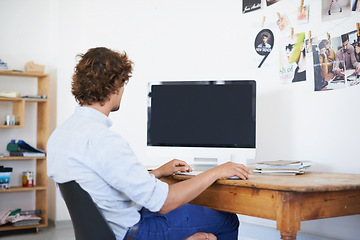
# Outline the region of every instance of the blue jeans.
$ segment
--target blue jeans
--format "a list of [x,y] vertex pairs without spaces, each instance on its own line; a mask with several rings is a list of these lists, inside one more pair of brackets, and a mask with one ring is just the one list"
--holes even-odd
[[187,204],[166,214],[155,213],[143,208],[141,211],[141,218],[136,238],[136,240],[182,240],[198,232],[214,233],[218,240],[236,240],[238,237],[239,220],[236,214],[229,213],[218,211],[198,205]]

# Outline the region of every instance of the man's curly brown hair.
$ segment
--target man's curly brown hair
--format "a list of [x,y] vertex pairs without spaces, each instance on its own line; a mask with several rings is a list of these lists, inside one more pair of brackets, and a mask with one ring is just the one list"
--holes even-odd
[[72,80],[72,93],[77,101],[81,106],[85,104],[90,106],[94,103],[99,103],[103,106],[109,98],[109,94],[117,90],[128,82],[132,72],[132,66],[133,62],[129,60],[125,52],[122,53],[116,52],[104,47],[99,47],[90,49],[84,54],[76,55],[81,58],[78,64],[76,65],[74,74]]

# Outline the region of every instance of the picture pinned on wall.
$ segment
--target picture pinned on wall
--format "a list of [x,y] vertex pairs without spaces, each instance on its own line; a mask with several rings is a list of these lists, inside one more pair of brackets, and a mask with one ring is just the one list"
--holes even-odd
[[261,7],[261,0],[243,0],[243,13],[245,13],[260,9]]
[[313,38],[309,39],[306,39],[305,41],[306,51],[306,55],[308,56],[312,54],[313,50],[313,44],[311,44],[315,41],[317,41]]
[[282,39],[280,45],[280,81],[285,84],[289,83],[293,83],[297,82],[306,81],[306,69],[305,42],[304,44],[305,36],[305,32],[297,34],[294,34],[294,36],[289,36]]
[[357,33],[357,31],[353,31],[348,33],[342,34],[339,38],[341,41],[341,45],[338,46],[339,50],[336,54],[334,68],[337,75],[343,76],[345,80],[347,86],[354,86],[360,84],[360,48],[359,50],[360,37]]
[[283,31],[289,28],[290,27],[289,25],[289,21],[286,15],[287,14],[280,15],[278,12],[278,17],[277,24],[279,28],[280,31]]
[[266,0],[267,6],[269,6],[275,3],[281,1],[279,0]]
[[351,7],[352,5],[351,10],[353,11],[360,12],[360,0],[353,0],[352,4]]
[[297,21],[298,24],[305,24],[309,22],[309,5],[303,5],[298,8]]
[[358,36],[356,30],[334,38],[321,38],[319,41],[313,42],[313,53],[314,75],[315,91],[329,90],[342,89],[348,86],[348,87],[360,85],[360,36]]
[[322,20],[323,22],[341,18],[347,17],[351,15],[351,5],[350,1],[353,1],[351,0],[322,0]]
[[255,50],[259,55],[264,56],[264,57],[258,66],[258,68],[260,68],[270,53],[274,45],[274,36],[271,30],[267,29],[262,29],[256,36],[254,44]]
[[328,90],[332,90],[341,88],[345,87],[345,82],[343,78],[339,77],[334,73],[335,51],[332,46],[332,39],[324,37],[317,40],[313,39],[312,43],[313,55],[314,79],[314,91]]

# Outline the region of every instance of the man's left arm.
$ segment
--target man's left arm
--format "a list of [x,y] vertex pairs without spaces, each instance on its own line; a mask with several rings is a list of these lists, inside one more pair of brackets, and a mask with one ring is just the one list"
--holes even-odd
[[353,47],[351,47],[349,48],[351,61],[353,67],[354,67],[356,72],[360,72],[360,62],[357,61],[355,54],[355,48]]

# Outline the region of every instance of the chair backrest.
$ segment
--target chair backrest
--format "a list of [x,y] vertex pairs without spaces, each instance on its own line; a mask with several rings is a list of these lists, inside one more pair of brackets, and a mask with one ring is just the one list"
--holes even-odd
[[86,191],[82,189],[78,183],[74,181],[63,183],[58,184],[61,192],[66,203],[68,210],[70,214],[74,229],[76,240],[99,240],[97,239],[115,240],[116,238],[112,230],[108,224],[102,213],[94,202],[90,196]]

